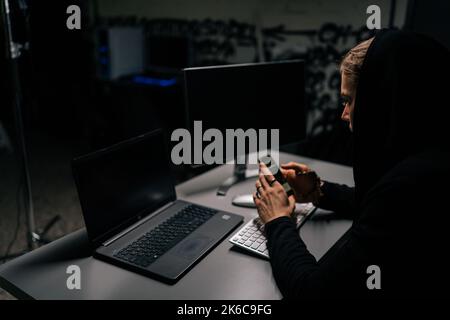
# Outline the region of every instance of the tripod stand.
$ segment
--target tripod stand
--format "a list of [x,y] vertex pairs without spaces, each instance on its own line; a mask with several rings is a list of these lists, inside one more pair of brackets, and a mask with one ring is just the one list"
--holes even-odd
[[[19,154],[21,159],[21,177],[19,184],[18,196],[23,182],[25,196],[26,220],[26,224],[27,230],[26,234],[27,240],[27,251],[16,254],[9,255],[9,247],[5,257],[1,257],[0,260],[8,260],[29,251],[33,250],[41,244],[49,243],[45,236],[51,228],[60,218],[59,216],[54,217],[41,232],[36,231],[30,172],[28,160],[28,154],[24,129],[23,114],[23,96],[19,69],[20,59],[24,50],[29,50],[29,42],[24,39],[21,43],[17,41],[14,36],[12,24],[12,10],[10,0],[1,0],[3,20],[5,32],[5,40],[7,52],[7,56],[10,62],[13,93],[14,115],[17,133]],[[29,35],[28,17],[28,7],[26,1],[22,0],[18,2],[20,11],[23,13],[26,34]],[[18,216],[21,212],[18,208]],[[20,215],[18,222],[20,222]]]

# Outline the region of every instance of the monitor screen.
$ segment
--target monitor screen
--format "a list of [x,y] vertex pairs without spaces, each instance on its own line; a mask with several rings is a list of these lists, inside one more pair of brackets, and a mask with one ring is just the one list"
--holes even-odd
[[91,242],[103,241],[114,233],[136,222],[141,216],[154,211],[175,199],[174,183],[171,175],[163,135],[159,130],[118,144],[114,146],[89,155],[74,159],[73,164],[74,175],[82,208],[88,235]]
[[280,129],[280,145],[301,141],[305,137],[306,131],[305,110],[304,103],[305,99],[304,66],[303,61],[292,61],[216,66],[211,67],[189,68],[184,70],[185,80],[185,90],[188,128],[192,128],[193,121],[201,120],[204,129],[215,128],[220,130],[241,128],[246,129]]
[[440,42],[450,50],[450,28],[447,21],[450,11],[450,1],[422,0],[409,0],[408,3],[404,27],[404,29],[425,34]]

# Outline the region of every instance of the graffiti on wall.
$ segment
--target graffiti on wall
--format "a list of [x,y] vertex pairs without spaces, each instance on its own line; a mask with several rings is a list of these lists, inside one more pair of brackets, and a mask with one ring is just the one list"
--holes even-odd
[[[355,29],[352,25],[339,25],[332,23],[325,23],[316,30],[288,30],[281,24],[276,26],[259,28],[255,25],[238,21],[231,19],[226,21],[209,19],[199,20],[169,19],[151,19],[131,17],[113,17],[102,20],[102,26],[133,25],[143,26],[147,36],[172,37],[184,37],[188,39],[192,47],[190,60],[192,66],[216,65],[221,64],[298,59],[305,59],[306,71],[306,108],[308,112],[308,132],[310,136],[314,136],[322,132],[331,130],[338,117],[340,76],[338,68],[338,64],[347,51],[360,42],[374,35],[374,31],[364,26]],[[258,50],[258,43],[263,50]]]

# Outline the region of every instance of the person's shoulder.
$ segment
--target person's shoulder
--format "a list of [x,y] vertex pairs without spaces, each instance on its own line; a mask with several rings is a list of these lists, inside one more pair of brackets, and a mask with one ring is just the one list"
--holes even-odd
[[389,171],[381,180],[380,183],[393,182],[393,185],[404,187],[411,186],[416,186],[417,184],[432,183],[433,185],[437,185],[450,178],[450,151],[436,150],[431,150],[416,154],[406,158]]
[[404,159],[383,176],[374,187],[370,189],[365,198],[366,202],[376,201],[385,203],[396,206],[427,201],[434,199],[443,199],[448,189],[446,186],[450,178],[450,152],[444,151],[427,151]]

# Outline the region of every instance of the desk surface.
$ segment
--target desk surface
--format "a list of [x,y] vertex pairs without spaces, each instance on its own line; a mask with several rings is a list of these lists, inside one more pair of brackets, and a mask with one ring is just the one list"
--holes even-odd
[[[271,273],[271,267],[268,261],[239,252],[225,239],[178,282],[174,285],[168,285],[106,263],[91,257],[89,253],[86,231],[81,229],[34,251],[0,266],[0,286],[19,298],[52,299],[277,299],[282,298]],[[239,214],[245,217],[245,223],[257,215],[255,209],[234,207],[230,200],[236,195],[254,191],[254,177],[231,188],[226,197],[219,197],[215,194],[217,186],[232,173],[232,165],[224,165],[177,186],[177,197],[196,203]],[[346,232],[352,223],[347,220],[310,220],[301,229],[300,233],[310,252],[318,259]],[[304,163],[315,169],[323,179],[353,185],[352,168],[316,160],[280,153],[280,162],[295,161]],[[69,290],[65,284],[68,276],[66,272],[68,265],[78,265],[81,270],[81,290]]]

